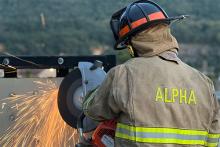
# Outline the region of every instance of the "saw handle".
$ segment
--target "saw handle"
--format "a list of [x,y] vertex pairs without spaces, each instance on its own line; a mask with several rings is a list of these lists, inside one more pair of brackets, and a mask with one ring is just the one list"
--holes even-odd
[[85,114],[83,113],[81,113],[77,120],[77,129],[79,133],[80,137],[80,139],[83,138],[84,140],[83,131],[83,121],[85,117]]
[[83,113],[81,113],[77,120],[77,130],[79,134],[79,141],[78,145],[77,143],[75,147],[92,147],[91,141],[90,141],[87,139],[85,137],[83,133],[83,121],[85,117],[85,114]]

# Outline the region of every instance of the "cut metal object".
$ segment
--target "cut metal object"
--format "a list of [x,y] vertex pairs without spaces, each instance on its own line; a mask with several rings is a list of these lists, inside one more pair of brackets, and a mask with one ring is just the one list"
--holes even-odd
[[[82,112],[82,105],[83,99],[87,93],[88,91],[92,90],[101,84],[105,78],[106,74],[106,72],[99,66],[95,68],[90,69],[96,65],[89,62],[80,62],[78,66],[78,68],[76,68],[65,77],[61,83],[58,94],[58,105],[59,111],[62,117],[67,124],[74,128],[77,128],[77,120],[80,115]],[[83,132],[89,132],[95,129],[97,125],[98,124],[87,117],[85,117],[83,121]]]

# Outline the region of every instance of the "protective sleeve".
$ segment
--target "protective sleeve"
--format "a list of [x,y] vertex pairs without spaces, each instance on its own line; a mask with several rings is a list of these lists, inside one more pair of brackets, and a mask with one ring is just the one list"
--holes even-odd
[[119,73],[125,73],[125,69],[124,71],[121,65],[119,65],[109,71],[104,81],[100,86],[99,88],[98,88],[94,91],[85,99],[84,98],[83,106],[83,110],[86,116],[87,116],[94,120],[99,121],[109,120],[117,118],[119,114],[121,111],[120,105],[116,99],[116,95],[117,85],[118,80],[120,77],[120,76],[124,77]]
[[213,97],[211,98],[214,98],[213,103],[213,113],[212,117],[213,116],[211,121],[211,125],[207,139],[207,145],[205,146],[212,147],[217,147],[219,143],[220,133],[220,107],[219,103],[215,94],[214,86],[212,85],[213,89],[212,87],[212,95]]

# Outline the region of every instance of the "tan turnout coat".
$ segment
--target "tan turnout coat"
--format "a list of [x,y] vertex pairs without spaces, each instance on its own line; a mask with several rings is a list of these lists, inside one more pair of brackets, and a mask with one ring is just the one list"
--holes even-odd
[[[133,46],[136,48],[140,57],[131,59],[125,63],[117,66],[110,70],[105,81],[91,98],[84,103],[84,112],[90,117],[96,120],[100,121],[104,120],[117,119],[118,125],[116,133],[115,144],[116,147],[148,147],[165,146],[169,147],[178,146],[205,146],[210,136],[212,145],[216,146],[216,138],[218,141],[218,133],[220,133],[220,120],[219,106],[216,98],[214,94],[213,82],[203,74],[181,61],[177,56],[178,45],[175,39],[171,34],[167,26],[162,25],[141,33],[132,39]],[[204,137],[204,143],[188,144],[189,142],[194,143],[188,138],[193,137],[195,141],[196,134],[192,133],[197,133],[198,138]],[[174,138],[175,141],[167,142],[166,137]],[[186,133],[191,130],[195,132]],[[208,134],[203,135],[206,131]]]

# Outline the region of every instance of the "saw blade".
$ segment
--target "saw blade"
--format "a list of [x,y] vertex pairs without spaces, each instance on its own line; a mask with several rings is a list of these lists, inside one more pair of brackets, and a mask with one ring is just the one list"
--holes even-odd
[[[82,80],[82,76],[80,70],[77,68],[76,68],[65,77],[61,83],[58,94],[58,108],[61,116],[65,122],[69,125],[74,128],[77,128],[77,120],[78,118],[82,112],[83,93]],[[94,130],[96,127],[96,123],[94,122],[90,119],[86,117],[83,121],[83,130],[84,132],[88,132]]]

